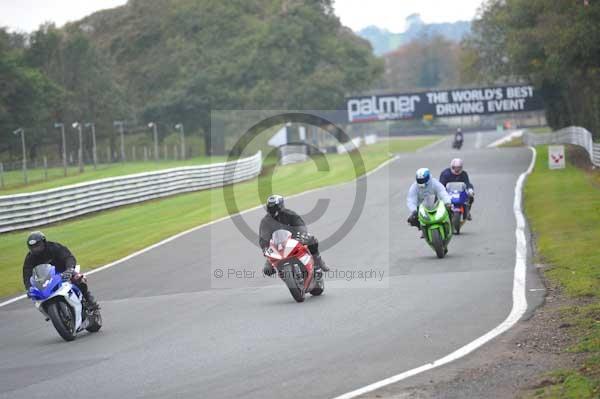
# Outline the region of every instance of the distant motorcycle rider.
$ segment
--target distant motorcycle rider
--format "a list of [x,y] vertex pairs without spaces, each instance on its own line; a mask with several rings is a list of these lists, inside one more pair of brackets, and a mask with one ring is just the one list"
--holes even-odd
[[455,158],[450,162],[450,167],[445,169],[440,175],[439,180],[441,184],[445,186],[448,182],[464,182],[467,187],[467,192],[469,196],[469,201],[466,208],[467,220],[472,220],[471,211],[472,205],[474,201],[474,186],[470,181],[469,177],[467,173],[463,168],[463,160],[459,158]]
[[462,132],[462,129],[460,127],[456,129],[455,136],[455,141],[459,141],[462,142],[464,140],[464,136]]
[[464,136],[462,132],[462,130],[459,126],[456,131],[454,137],[453,148],[459,149],[462,147],[464,140]]
[[421,168],[416,171],[416,181],[410,186],[407,197],[406,202],[408,208],[411,213],[407,220],[408,223],[412,226],[420,228],[417,215],[418,207],[427,195],[434,195],[444,203],[450,213],[451,199],[444,186],[439,181],[432,177],[429,168]]
[[47,241],[45,235],[39,231],[35,231],[30,234],[27,239],[27,244],[29,251],[25,258],[23,266],[23,282],[27,291],[31,285],[30,280],[34,268],[41,264],[50,264],[54,266],[56,271],[61,274],[63,281],[69,281],[80,289],[89,309],[93,311],[100,308],[94,297],[90,292],[86,281],[83,275],[75,271],[76,264],[76,260],[74,256],[68,248],[56,242]]
[[[281,229],[290,231],[294,237],[307,246],[314,258],[315,266],[316,270],[320,269],[325,272],[330,271],[321,257],[319,252],[318,241],[314,236],[308,233],[305,223],[301,217],[293,211],[284,207],[284,198],[279,195],[271,195],[267,200],[266,208],[268,212],[261,221],[259,231],[259,244],[263,252],[269,247],[271,238],[274,231]],[[267,261],[263,269],[264,274],[271,275],[275,273],[275,271],[271,264]]]

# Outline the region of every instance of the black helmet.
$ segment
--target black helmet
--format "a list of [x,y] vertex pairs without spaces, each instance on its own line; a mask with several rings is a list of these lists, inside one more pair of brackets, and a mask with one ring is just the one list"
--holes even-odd
[[267,211],[270,215],[274,217],[278,215],[279,211],[284,207],[284,199],[282,196],[278,195],[272,195],[267,199],[267,203],[266,205]]
[[46,238],[44,234],[40,231],[35,231],[30,234],[27,239],[27,245],[29,249],[30,253],[35,254],[41,253],[45,248]]

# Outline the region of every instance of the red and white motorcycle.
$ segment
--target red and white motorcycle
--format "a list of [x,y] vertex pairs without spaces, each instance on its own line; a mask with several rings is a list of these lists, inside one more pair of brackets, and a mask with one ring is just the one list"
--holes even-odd
[[298,240],[292,237],[291,232],[282,229],[274,232],[270,241],[270,246],[266,249],[264,254],[273,267],[277,270],[279,276],[285,283],[289,289],[292,296],[298,302],[304,302],[306,291],[315,296],[321,295],[324,290],[324,280],[321,270],[314,271],[314,259],[307,247]]

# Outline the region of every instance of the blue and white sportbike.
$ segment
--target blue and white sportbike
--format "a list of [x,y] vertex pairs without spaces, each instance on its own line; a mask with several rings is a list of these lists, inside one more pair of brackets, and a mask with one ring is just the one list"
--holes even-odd
[[[37,309],[46,317],[46,321],[51,320],[59,335],[66,341],[73,341],[77,334],[82,331],[96,332],[102,327],[102,319],[98,310],[90,311],[80,289],[69,281],[63,281],[61,274],[56,272],[55,267],[49,264],[41,264],[34,268],[30,280],[31,286],[26,295],[32,299]],[[75,270],[78,274],[80,269],[78,264]]]
[[451,204],[452,208],[451,221],[455,234],[460,234],[460,230],[462,226],[466,221],[469,198],[467,191],[467,185],[463,182],[450,182],[446,184],[446,189],[451,198]]

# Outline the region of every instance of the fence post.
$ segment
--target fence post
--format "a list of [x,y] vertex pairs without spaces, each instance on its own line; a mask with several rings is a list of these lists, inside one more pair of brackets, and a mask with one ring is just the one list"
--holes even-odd
[[136,160],[136,147],[134,144],[132,147],[132,158],[133,162],[136,162],[137,158]]
[[176,143],[173,148],[174,148],[174,159],[177,160],[179,159],[178,146]]
[[4,189],[4,167],[2,162],[0,162],[0,188],[3,189]]
[[109,145],[106,149],[107,149],[106,153],[107,159],[107,164],[110,164],[112,160],[111,157],[111,150]]
[[166,141],[164,144],[164,159],[167,160],[168,158],[168,149]]
[[144,161],[148,161],[148,150],[147,146],[144,146]]
[[45,156],[43,157],[44,175],[44,181],[47,181],[48,179],[48,172],[47,157]]

